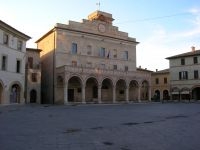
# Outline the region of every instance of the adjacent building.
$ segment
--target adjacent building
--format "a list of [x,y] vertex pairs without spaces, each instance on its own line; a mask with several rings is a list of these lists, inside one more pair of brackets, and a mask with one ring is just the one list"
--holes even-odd
[[155,101],[165,100],[169,100],[170,98],[170,74],[169,69],[164,69],[166,70],[156,70],[156,72],[152,72],[151,77],[151,82],[152,88],[151,86],[152,94],[152,99]]
[[175,100],[180,100],[189,99],[200,100],[200,78],[199,74],[200,70],[200,50],[196,50],[195,47],[192,47],[192,50],[189,52],[181,54],[166,58],[167,59],[169,60],[170,66],[170,74],[171,98]]
[[24,103],[25,101],[24,96],[25,86],[24,88],[25,75],[25,71],[26,51],[26,41],[30,39],[30,37],[12,27],[4,22],[0,20],[0,104],[20,103]]
[[25,95],[26,103],[41,103],[41,71],[40,54],[41,50],[39,49],[27,48],[26,51],[26,66],[25,83]]
[[57,23],[51,30],[36,41],[37,45],[37,48],[42,50],[41,54],[42,74],[42,95],[43,103],[64,103],[66,104],[70,102],[87,103],[108,103],[138,101],[142,98],[145,100],[151,100],[151,76],[149,73],[136,71],[136,46],[138,43],[135,38],[130,38],[126,32],[119,31],[118,27],[113,26],[113,19],[112,14],[100,11],[96,11],[88,16],[88,19],[84,19],[80,22],[69,21],[68,24]]

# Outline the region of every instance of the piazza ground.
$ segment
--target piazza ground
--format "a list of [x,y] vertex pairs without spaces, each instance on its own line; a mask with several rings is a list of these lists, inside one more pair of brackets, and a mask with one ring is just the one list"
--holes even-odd
[[138,104],[86,105],[62,106],[40,105],[22,105],[0,106],[0,149],[3,150],[71,150],[170,150],[195,150],[200,149],[200,103],[187,103],[148,103]]

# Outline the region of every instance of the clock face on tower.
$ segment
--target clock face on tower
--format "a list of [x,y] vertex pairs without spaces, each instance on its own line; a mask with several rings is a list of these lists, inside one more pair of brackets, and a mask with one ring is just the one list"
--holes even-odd
[[100,24],[98,26],[99,31],[103,33],[103,31],[104,33],[106,29],[105,26],[106,25]]

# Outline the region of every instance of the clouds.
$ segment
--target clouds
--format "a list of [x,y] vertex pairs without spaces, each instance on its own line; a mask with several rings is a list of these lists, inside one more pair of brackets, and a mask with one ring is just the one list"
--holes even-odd
[[168,62],[169,61],[164,58],[181,53],[183,53],[191,50],[191,46],[195,46],[198,50],[200,46],[200,9],[193,8],[188,11],[190,15],[185,16],[183,20],[181,21],[185,24],[179,24],[176,22],[174,22],[174,26],[180,26],[180,29],[176,29],[176,30],[170,28],[165,24],[159,22],[155,22],[154,26],[151,26],[151,30],[141,42],[138,46],[137,49],[138,55],[137,61],[138,66],[141,65],[145,68],[147,67],[148,68],[154,70],[157,68],[160,69],[164,69],[169,67]]

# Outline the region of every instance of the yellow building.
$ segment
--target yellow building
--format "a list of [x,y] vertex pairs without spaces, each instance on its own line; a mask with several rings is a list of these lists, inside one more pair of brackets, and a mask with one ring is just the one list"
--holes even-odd
[[164,69],[166,70],[159,70],[161,71],[156,70],[156,72],[152,72],[151,76],[152,78],[151,82],[152,88],[151,86],[152,92],[152,96],[154,97],[152,97],[154,101],[167,100],[171,99],[170,98],[170,78],[169,69]]
[[41,50],[38,49],[28,48],[26,50],[26,66],[25,83],[25,93],[26,103],[41,103],[41,71],[40,54]]
[[66,104],[70,102],[87,103],[112,103],[124,101],[125,102],[136,101],[140,101],[142,95],[144,95],[143,91],[147,91],[145,95],[147,95],[144,100],[150,100],[151,96],[150,83],[151,85],[151,76],[147,73],[138,72],[136,68],[136,46],[138,43],[135,38],[130,38],[126,32],[119,31],[117,27],[112,24],[113,21],[112,14],[100,11],[96,11],[88,16],[88,19],[84,19],[80,22],[69,21],[68,24],[63,24],[57,23],[51,30],[36,41],[38,49],[42,50],[41,54],[42,68],[42,93],[43,103],[64,103]]

